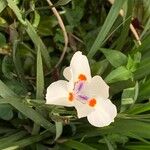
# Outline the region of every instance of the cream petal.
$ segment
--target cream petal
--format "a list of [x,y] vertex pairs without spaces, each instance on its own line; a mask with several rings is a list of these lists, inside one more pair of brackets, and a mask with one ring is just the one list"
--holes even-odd
[[71,80],[71,76],[72,76],[71,72],[71,68],[70,67],[66,67],[63,72],[63,75],[67,80]]
[[95,108],[95,110],[88,115],[87,118],[90,124],[94,125],[92,126],[101,127],[107,126],[112,122],[114,122],[114,118],[115,118],[117,114],[117,110],[115,105],[108,99],[106,100],[101,100],[101,101]]
[[108,99],[101,101],[102,108],[103,106],[105,110],[108,114],[110,114],[112,119],[114,119],[117,115],[117,109],[115,105]]
[[83,53],[79,51],[75,53],[72,58],[71,61],[70,65],[72,73],[74,79],[74,83],[75,82],[79,80],[79,75],[81,75],[81,74],[86,76],[87,80],[89,80],[90,82],[91,78],[91,73],[88,60],[86,56],[81,54]]
[[86,85],[84,89],[83,88],[83,93],[84,93],[90,97],[96,97],[98,96],[104,99],[107,99],[109,96],[109,87],[101,77],[97,75],[98,76],[94,76],[89,83],[86,83]]
[[51,84],[50,85],[47,89],[46,98],[46,103],[49,104],[59,105],[66,106],[70,107],[74,105],[73,102],[72,102],[68,100],[69,92],[68,90],[69,82],[63,80],[59,80],[59,81],[54,82]]
[[83,103],[77,100],[76,101],[75,99],[74,104],[75,109],[76,107],[77,113],[78,118],[82,118],[87,116],[88,115],[93,111],[95,110],[91,107],[89,107],[89,105],[87,103],[83,104]]

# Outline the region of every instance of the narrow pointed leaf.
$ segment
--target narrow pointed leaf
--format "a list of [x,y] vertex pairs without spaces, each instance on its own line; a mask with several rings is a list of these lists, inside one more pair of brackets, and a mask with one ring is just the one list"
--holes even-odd
[[117,67],[121,66],[122,65],[126,65],[127,61],[127,59],[126,55],[125,55],[119,51],[115,50],[108,49],[102,48],[100,48],[100,51],[105,55],[106,59],[110,62],[112,66]]
[[123,4],[126,1],[124,0],[115,0],[115,2],[111,8],[111,10],[110,10],[108,15],[99,33],[98,34],[98,35],[95,40],[88,54],[88,57],[91,58],[94,56],[98,49],[102,46],[103,42],[107,36],[111,28],[116,20],[117,17],[121,8],[122,8]]

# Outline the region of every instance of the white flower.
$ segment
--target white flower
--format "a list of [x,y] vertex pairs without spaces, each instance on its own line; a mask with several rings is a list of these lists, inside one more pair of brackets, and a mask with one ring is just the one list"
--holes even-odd
[[107,126],[112,122],[113,122],[117,114],[116,106],[108,99],[109,95],[109,87],[101,77],[97,75],[92,78],[88,60],[86,56],[84,55],[79,51],[73,55],[73,56],[71,60],[70,66],[64,69],[63,75],[68,81],[63,80],[59,80],[51,84],[47,89],[46,99],[46,103],[49,104],[60,105],[70,107],[74,106],[76,108],[77,112],[78,118],[87,117],[88,121],[94,126],[99,127]]

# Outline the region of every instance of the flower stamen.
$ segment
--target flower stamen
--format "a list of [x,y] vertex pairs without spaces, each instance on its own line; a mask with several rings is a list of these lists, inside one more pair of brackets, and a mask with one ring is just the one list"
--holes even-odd
[[96,104],[97,103],[95,98],[93,98],[89,100],[89,106],[94,107]]
[[82,81],[86,81],[87,79],[85,75],[84,74],[80,74],[78,77],[78,79]]
[[72,92],[70,92],[68,96],[68,100],[71,101],[73,101],[74,97]]

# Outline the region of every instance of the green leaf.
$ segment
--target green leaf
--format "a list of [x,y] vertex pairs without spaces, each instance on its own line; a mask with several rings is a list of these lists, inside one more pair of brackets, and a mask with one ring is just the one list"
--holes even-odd
[[130,138],[138,139],[138,140],[147,144],[150,144],[150,142],[141,137],[137,135],[132,133],[128,133],[128,136],[132,137]]
[[150,79],[146,81],[140,85],[139,94],[138,100],[139,99],[140,100],[145,99],[149,99],[150,97]]
[[0,96],[4,98],[13,97],[17,97],[17,95],[10,89],[0,80],[0,90],[1,88],[0,92]]
[[128,61],[126,66],[128,70],[132,71],[130,72],[135,72],[137,69],[141,61],[141,53],[140,52],[136,52],[135,54],[134,52],[133,59],[129,54],[128,59]]
[[103,42],[107,36],[114,23],[116,20],[120,10],[122,8],[123,4],[126,1],[124,0],[115,0],[115,2],[111,8],[107,17],[99,33],[98,32],[98,36],[97,36],[95,41],[94,42],[94,43],[91,48],[88,54],[88,57],[91,58],[94,56],[98,49],[102,46]]
[[132,78],[132,73],[127,69],[125,68],[127,67],[121,66],[117,68],[111,72],[110,73],[105,79],[106,82],[108,83],[112,83],[120,81],[127,80],[131,78]]
[[110,126],[102,128],[97,128],[89,127],[89,126],[84,124],[84,126],[80,126],[78,134],[74,135],[73,139],[78,139],[84,137],[86,134],[86,138],[91,137],[99,136],[99,135],[103,136],[111,133],[112,134],[121,134],[122,136],[126,136],[131,137],[131,134],[137,135],[139,137],[143,138],[150,139],[150,132],[146,132],[150,130],[149,122],[145,122],[136,120],[129,116],[129,119],[118,119],[116,118],[114,122]]
[[4,127],[0,126],[0,134],[3,134],[12,133],[16,130],[8,127],[6,127],[2,126]]
[[36,111],[27,105],[27,103],[25,103],[20,99],[8,98],[10,99],[1,99],[2,102],[7,103],[11,105],[23,114],[32,120],[37,124],[42,126],[46,129],[47,129],[53,133],[55,132],[55,128],[54,128],[53,124],[52,124],[41,115]]
[[17,80],[16,79],[12,79],[10,80],[6,80],[5,83],[7,86],[8,87],[16,94],[19,96],[22,96],[27,95],[28,92],[25,86],[23,85],[25,84],[23,84]]
[[79,142],[74,140],[68,140],[67,142],[63,143],[65,145],[73,149],[80,150],[87,150],[85,149],[90,150],[95,150],[97,149],[93,148],[90,146],[84,143]]
[[34,11],[34,16],[33,25],[32,23],[33,27],[37,28],[39,24],[40,20],[40,16],[37,11]]
[[31,24],[27,19],[26,22],[27,24],[26,31],[30,37],[33,42],[35,46],[35,47],[39,47],[41,51],[41,53],[43,57],[43,59],[45,63],[49,69],[51,68],[50,59],[50,57],[48,51],[46,47],[39,36],[38,35],[37,33]]
[[7,0],[8,2],[8,6],[13,10],[16,15],[18,19],[22,24],[26,25],[26,31],[32,40],[36,47],[40,46],[40,48],[42,55],[44,59],[44,61],[49,69],[50,69],[50,59],[49,54],[46,47],[40,38],[37,34],[34,28],[31,24],[27,19],[25,20],[22,19],[22,15],[18,7],[14,1],[12,0]]
[[108,147],[108,150],[115,150],[115,149],[109,140],[105,137],[104,139]]
[[6,1],[4,0],[0,0],[0,13],[4,10],[7,5]]
[[129,106],[134,104],[137,99],[139,89],[138,85],[138,81],[134,87],[131,87],[123,90],[121,101],[121,112],[123,112],[125,110],[129,108]]
[[149,103],[141,104],[137,104],[132,107],[128,110],[127,111],[128,114],[138,114],[150,111],[150,103],[148,102]]
[[[120,143],[124,144],[128,142],[128,137],[123,135],[112,133],[114,134],[109,134],[106,136],[104,136],[108,139],[106,140],[110,140],[109,141],[114,147],[116,150],[116,143]],[[104,139],[100,139],[99,142],[103,143]]]
[[144,29],[140,36],[141,40],[145,34],[146,36],[146,34],[148,31],[150,27],[150,19],[149,17],[148,22],[147,20],[145,27],[144,25]]
[[142,42],[141,40],[142,44],[136,49],[134,50],[136,51],[140,51],[138,52],[144,53],[148,51],[149,51],[150,45],[149,46],[150,40],[150,36],[146,36]]
[[62,122],[55,122],[56,130],[56,134],[55,141],[60,137],[63,131],[63,126]]
[[38,32],[40,35],[45,36],[54,35],[54,33],[53,29],[58,23],[58,22],[54,16],[41,16],[40,18],[40,22],[38,28]]
[[106,59],[104,59],[104,60],[96,62],[95,62],[91,65],[91,69],[93,74],[97,74],[102,75],[107,68],[109,64],[108,60]]
[[74,1],[73,2],[73,9],[66,7],[64,7],[65,13],[66,14],[64,14],[70,26],[71,25],[73,27],[78,27],[82,18],[84,14],[85,1],[76,0]]
[[124,21],[122,32],[121,30],[121,35],[119,36],[117,40],[117,44],[116,48],[117,50],[121,50],[125,44],[126,42],[127,37],[129,33],[130,25],[132,19],[132,15],[131,15],[133,10],[134,2],[134,0],[127,0],[125,4],[126,4],[126,10],[123,11],[127,13],[124,13],[125,16],[124,17],[125,23]]
[[[5,120],[9,120],[12,119],[13,115],[13,113],[12,109],[9,105],[3,104],[1,105],[0,106],[0,117]],[[17,97],[17,95],[10,89],[0,80],[0,90],[1,88],[0,92],[0,96],[4,98],[15,97]]]
[[134,144],[130,143],[126,145],[125,148],[129,150],[149,150],[150,149],[150,145],[149,144],[145,144],[141,143],[142,144],[136,143],[132,143]]
[[121,112],[122,112],[126,109],[129,107],[126,107],[134,103],[134,98],[135,90],[133,86],[132,88],[124,89],[122,94],[121,103]]
[[14,65],[13,67],[13,62],[11,57],[6,55],[3,59],[2,64],[2,71],[5,77],[9,79],[12,79],[13,77],[13,69]]
[[133,87],[135,84],[135,82],[130,79],[128,80],[126,80],[117,82],[110,84],[110,94],[113,95],[117,93],[122,92],[122,90],[127,89],[125,88]]
[[149,70],[150,66],[150,58],[149,57],[144,59],[143,59],[139,65],[139,66],[135,72],[134,75],[134,77],[137,81],[137,79],[141,79],[141,78],[145,77],[150,74],[150,68]]
[[42,61],[41,52],[38,46],[37,55],[37,66],[36,71],[37,69],[36,76],[36,89],[37,87],[36,93],[36,97],[37,99],[41,99],[44,98],[43,91],[44,93],[44,81],[43,66]]
[[119,51],[115,50],[108,49],[102,48],[100,48],[100,51],[102,51],[108,61],[110,62],[112,66],[116,67],[116,68],[123,65],[126,65],[127,61],[127,59],[126,55],[125,55]]
[[[139,137],[146,138],[150,139],[150,132],[146,132],[149,131],[150,128],[149,123],[144,122],[130,119],[120,119],[122,120],[118,120],[114,126],[113,128],[112,126],[112,132],[117,132],[124,135],[131,136],[131,133],[138,136]],[[111,130],[110,128],[110,130],[109,133]]]
[[[38,142],[37,144],[36,142],[36,150],[46,150],[47,148],[47,146]],[[55,150],[55,148],[53,149]]]
[[[44,91],[44,80],[43,67],[41,53],[39,48],[38,46],[37,55],[37,60],[36,75],[36,98],[39,99],[43,99],[44,97],[43,93]],[[40,126],[36,124],[35,123],[32,131],[32,133],[33,135],[38,133],[40,129]],[[40,111],[36,110],[40,113],[42,112]]]
[[13,113],[12,109],[9,105],[3,104],[1,104],[0,107],[0,118],[6,120],[11,120],[13,117]]
[[34,136],[30,136],[20,140],[7,145],[8,146],[4,146],[6,147],[2,149],[4,150],[13,150],[20,149],[27,146],[32,145],[34,143],[38,142],[47,138],[50,136],[50,133],[46,131],[47,132],[44,132]]
[[57,6],[62,6],[67,4],[72,0],[59,0],[54,4],[55,8]]
[[20,22],[24,25],[26,25],[26,24],[25,20],[23,20],[21,12],[18,7],[15,1],[11,0],[7,0],[8,4],[8,5],[13,11],[17,17]]
[[21,60],[21,58],[19,52],[20,50],[18,46],[19,46],[19,41],[17,40],[16,39],[13,43],[13,53],[12,57],[13,55],[13,60],[16,71],[18,76],[24,85],[26,85],[25,76],[24,75],[24,71],[22,66],[23,64]]
[[12,144],[16,141],[20,139],[25,137],[27,134],[27,132],[23,131],[19,131],[19,132],[12,134],[7,137],[1,138],[0,141],[0,149],[2,149],[8,147],[8,145]]
[[0,47],[1,47],[5,46],[6,42],[6,40],[5,36],[1,33],[0,34]]

